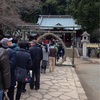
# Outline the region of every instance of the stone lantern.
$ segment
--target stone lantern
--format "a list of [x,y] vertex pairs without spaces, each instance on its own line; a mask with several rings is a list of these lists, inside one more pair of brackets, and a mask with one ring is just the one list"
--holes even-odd
[[82,35],[82,40],[81,41],[83,45],[83,51],[82,49],[83,53],[83,58],[87,58],[87,45],[89,42],[89,38],[90,34],[89,34],[85,31]]

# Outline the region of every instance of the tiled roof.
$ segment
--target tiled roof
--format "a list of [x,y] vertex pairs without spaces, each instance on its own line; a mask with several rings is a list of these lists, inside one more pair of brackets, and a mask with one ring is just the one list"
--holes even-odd
[[40,15],[40,16],[37,23],[39,26],[44,26],[41,28],[46,29],[51,29],[55,27],[64,27],[64,29],[74,30],[73,29],[74,26],[75,28],[75,30],[79,30],[81,28],[77,26],[79,25],[75,24],[75,20],[69,15]]

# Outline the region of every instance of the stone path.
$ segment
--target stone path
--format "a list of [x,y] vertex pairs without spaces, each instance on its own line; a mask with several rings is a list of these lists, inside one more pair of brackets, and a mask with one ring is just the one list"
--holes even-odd
[[28,83],[26,86],[26,90],[27,90],[26,92],[22,94],[21,99],[22,100],[87,100],[87,98],[81,84],[73,67],[69,66],[55,66],[55,71],[50,73],[48,68],[47,71],[44,75],[44,73],[41,74],[41,82],[40,89],[36,91],[37,90],[30,90],[29,85]]

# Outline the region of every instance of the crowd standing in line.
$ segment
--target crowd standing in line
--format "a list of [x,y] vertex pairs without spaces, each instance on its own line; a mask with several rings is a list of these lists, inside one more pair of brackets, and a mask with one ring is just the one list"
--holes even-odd
[[[2,91],[4,88],[5,92],[8,88],[8,92],[7,93],[10,100],[14,100],[14,92],[15,86],[17,87],[16,96],[15,95],[15,100],[20,100],[21,94],[21,93],[26,91],[25,87],[27,83],[23,83],[19,81],[16,81],[16,68],[19,67],[27,70],[27,74],[28,73],[33,74],[29,77],[31,77],[31,81],[30,79],[29,84],[31,90],[35,89],[36,90],[40,89],[40,74],[42,73],[46,73],[46,69],[48,65],[49,67],[49,71],[52,72],[54,71],[55,65],[57,63],[55,63],[61,56],[63,59],[64,54],[64,50],[62,46],[58,41],[53,39],[49,41],[44,42],[44,40],[40,45],[36,40],[32,40],[31,42],[22,41],[18,42],[18,40],[15,36],[14,38],[3,38],[0,42],[3,47],[2,51],[3,50],[8,53],[6,53],[9,59],[6,61],[8,65],[7,64],[8,70],[8,74],[10,74],[6,77],[8,77],[7,81],[8,83],[8,85],[5,85],[3,88],[1,83],[0,85],[0,89],[3,89],[1,90],[0,91],[0,97],[2,98]],[[2,69],[0,68],[0,72],[2,72]],[[30,69],[33,72],[31,73],[30,73]],[[7,65],[3,65],[4,67]],[[2,60],[1,64],[3,62]],[[6,79],[4,76],[5,80],[6,80]],[[11,82],[10,80],[11,77]]]

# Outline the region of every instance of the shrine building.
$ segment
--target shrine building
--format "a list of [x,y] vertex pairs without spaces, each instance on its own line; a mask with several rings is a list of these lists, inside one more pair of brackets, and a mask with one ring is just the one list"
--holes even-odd
[[[80,26],[81,25],[76,24],[74,19],[69,15],[40,15],[38,19],[37,24],[41,30],[44,30],[49,31],[57,35],[62,39],[66,46],[66,47],[70,47],[72,44],[72,31],[75,31],[75,42],[76,46],[81,42],[81,38],[82,30]],[[53,37],[51,35],[51,37],[49,36],[45,37],[48,39]],[[45,34],[44,32],[43,34]]]

